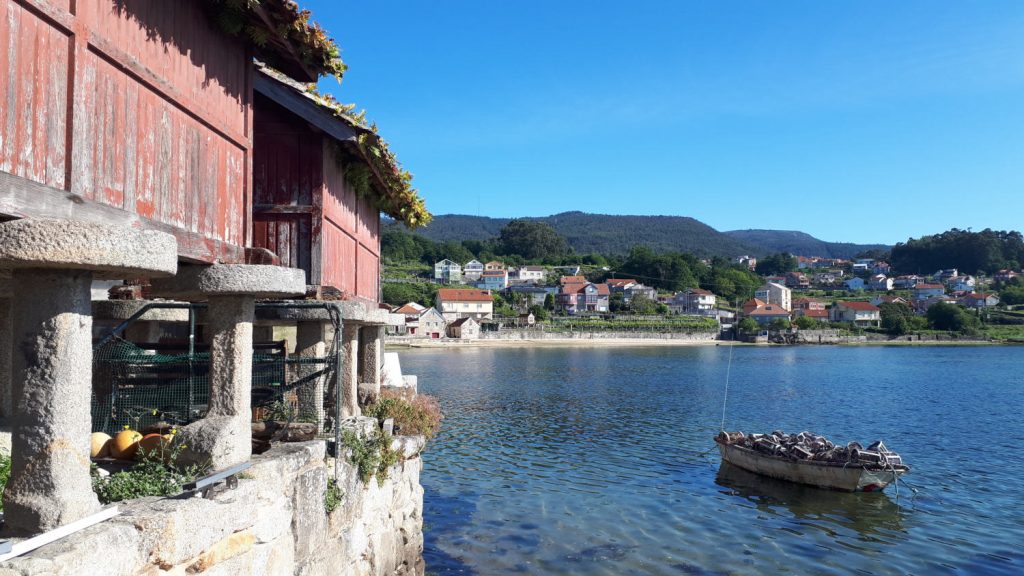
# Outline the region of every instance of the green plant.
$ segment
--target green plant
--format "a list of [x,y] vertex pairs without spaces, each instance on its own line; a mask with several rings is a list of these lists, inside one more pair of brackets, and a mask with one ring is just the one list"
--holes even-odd
[[325,510],[329,514],[336,510],[341,503],[344,495],[343,491],[337,484],[335,478],[329,478],[324,502]]
[[[11,458],[6,455],[0,454],[0,493],[2,493],[5,488],[10,477],[11,469]],[[0,513],[3,510],[2,501],[0,501]]]
[[347,430],[343,433],[342,444],[349,449],[349,461],[357,467],[360,480],[366,485],[372,477],[377,476],[378,485],[382,485],[388,477],[388,471],[391,466],[398,462],[400,452],[391,450],[390,446],[392,438],[389,434],[379,433],[367,438],[361,437],[354,432]]
[[149,451],[139,449],[138,456],[140,461],[133,468],[104,477],[99,476],[97,467],[93,469],[93,489],[102,504],[149,496],[170,496],[180,493],[184,485],[195,480],[206,471],[207,466],[198,465],[182,466],[177,463],[179,455],[187,445],[173,442],[169,447],[159,447]]
[[390,391],[384,391],[376,401],[363,408],[364,415],[376,418],[381,422],[389,418],[394,419],[396,429],[403,435],[423,435],[428,439],[432,438],[440,428],[440,424],[443,418],[437,399],[424,394],[418,394],[410,400],[398,393]]

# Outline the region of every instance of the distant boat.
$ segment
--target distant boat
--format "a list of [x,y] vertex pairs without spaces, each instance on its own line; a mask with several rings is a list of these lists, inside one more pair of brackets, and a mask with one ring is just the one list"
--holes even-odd
[[[721,432],[715,439],[724,461],[755,474],[806,485],[847,492],[872,492],[882,490],[910,469],[896,454],[888,451],[880,444],[882,451],[862,451],[859,458],[856,450],[851,450],[855,456],[846,461],[812,459],[809,454],[779,453],[771,453],[743,445],[750,442],[742,433]],[[759,437],[771,437],[763,435],[751,435]]]

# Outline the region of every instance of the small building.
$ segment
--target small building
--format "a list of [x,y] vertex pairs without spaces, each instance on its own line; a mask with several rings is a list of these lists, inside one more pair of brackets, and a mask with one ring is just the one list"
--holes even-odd
[[958,275],[958,276],[951,278],[946,281],[946,285],[951,292],[973,292],[977,283],[975,278],[970,275]]
[[463,276],[466,280],[475,281],[479,279],[484,271],[484,265],[480,262],[474,259],[469,262],[467,262],[463,268]]
[[563,313],[570,314],[609,312],[610,294],[607,284],[596,284],[588,282],[581,276],[562,277],[562,283],[556,296],[556,305]]
[[880,295],[872,298],[870,301],[873,305],[879,306],[884,303],[902,304],[909,306],[910,304],[907,300],[903,298],[898,296],[888,295]]
[[484,272],[491,271],[506,271],[506,266],[503,262],[497,261],[490,261],[484,264]]
[[785,275],[785,285],[792,289],[808,289],[810,286],[810,281],[806,275],[800,272],[790,272]]
[[792,308],[792,291],[784,285],[774,282],[769,282],[755,290],[755,298],[762,301],[767,304],[780,306],[788,311]]
[[546,287],[530,285],[514,285],[506,288],[502,293],[507,296],[514,294],[522,295],[526,297],[526,306],[532,306],[537,305],[542,306],[544,305],[548,294],[555,294],[558,288],[552,287]]
[[880,309],[876,306],[868,302],[847,302],[841,301],[834,304],[830,311],[830,317],[833,322],[849,322],[861,327],[878,327],[880,324]]
[[813,298],[803,297],[794,302],[794,317],[804,317],[827,322],[829,319],[829,314],[825,302]]
[[446,284],[457,284],[462,282],[462,269],[461,265],[448,259],[445,259],[434,264],[434,278],[435,282]]
[[869,283],[869,289],[876,291],[889,291],[893,289],[894,285],[894,280],[882,274],[877,274],[872,276]]
[[716,295],[710,291],[698,288],[690,288],[681,293],[683,306],[681,313],[689,315],[693,315],[712,316],[716,315],[717,299]]
[[765,326],[770,324],[774,321],[780,319],[788,321],[791,319],[790,312],[779,305],[771,304],[764,304],[752,310],[746,316],[753,319],[760,325]]
[[748,255],[744,255],[736,258],[736,263],[746,267],[751,271],[755,271],[757,263],[757,258]]
[[959,303],[964,307],[978,310],[989,307],[995,306],[999,304],[999,299],[997,295],[993,293],[976,293],[972,292],[963,296],[959,299]]
[[485,290],[492,290],[496,291],[503,290],[509,286],[508,274],[506,270],[485,270],[475,284],[476,287]]
[[950,269],[944,269],[936,271],[931,278],[936,282],[943,282],[952,278],[959,276],[959,271],[955,267]]
[[843,282],[844,288],[849,291],[857,291],[865,289],[865,283],[863,279],[858,277],[854,277],[848,279]]
[[744,302],[741,308],[742,314],[745,316],[749,316],[751,312],[758,308],[766,305],[767,303],[757,298],[753,298],[745,302]]
[[941,284],[932,284],[919,284],[914,288],[913,297],[914,301],[920,301],[935,297],[943,296],[945,293],[945,287]]
[[922,283],[922,279],[916,275],[902,275],[895,278],[893,284],[893,289],[914,289],[918,284]]
[[1020,275],[1016,271],[1009,269],[1001,269],[993,275],[994,280],[1001,282],[1007,282]]
[[415,335],[419,337],[430,339],[439,339],[446,333],[446,321],[443,315],[435,308],[431,307],[423,311],[419,316],[417,320],[418,329]]
[[610,293],[623,293],[627,289],[638,284],[637,280],[626,278],[614,278],[606,280],[605,284],[608,286]]
[[536,321],[534,314],[530,313],[520,314],[518,318],[518,322],[520,326],[524,326],[531,327],[535,325]]
[[626,288],[623,292],[623,301],[628,304],[635,296],[643,296],[652,301],[657,301],[658,294],[655,288],[646,286],[642,284],[636,284]]
[[958,304],[957,299],[947,295],[943,294],[921,299],[915,299],[912,304],[913,308],[917,314],[921,315],[926,314],[927,310],[932,306],[939,303],[950,304]]
[[475,289],[460,289],[444,288],[438,290],[436,298],[436,307],[447,321],[451,322],[460,318],[471,317],[478,321],[484,319],[491,319],[493,315],[493,298],[490,291]]
[[542,266],[523,266],[518,269],[516,276],[517,283],[533,283],[537,284],[545,282],[547,273],[545,268]]
[[447,327],[447,334],[449,338],[456,339],[467,340],[478,339],[480,336],[480,326],[472,317],[465,317],[451,322]]

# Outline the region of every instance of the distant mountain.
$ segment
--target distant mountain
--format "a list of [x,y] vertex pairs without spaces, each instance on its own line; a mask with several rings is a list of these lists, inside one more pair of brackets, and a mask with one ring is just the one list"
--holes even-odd
[[[548,223],[567,240],[577,253],[627,254],[634,245],[645,245],[659,251],[681,251],[707,257],[714,256],[733,257],[745,254],[760,256],[786,250],[797,255],[836,257],[847,257],[870,248],[889,248],[884,246],[832,243],[821,241],[801,232],[769,231],[738,231],[723,233],[693,218],[678,216],[640,216],[591,214],[580,212],[567,212],[548,216],[528,219]],[[510,219],[463,215],[437,215],[428,226],[419,229],[415,232],[436,241],[486,240],[497,236]],[[388,226],[399,226],[389,221]]]
[[773,253],[786,252],[794,255],[811,256],[819,256],[831,258],[853,258],[856,254],[869,250],[890,250],[892,246],[873,244],[860,244],[829,242],[818,239],[808,234],[797,231],[767,230],[750,230],[736,230],[723,233],[748,245],[755,246],[763,252]]

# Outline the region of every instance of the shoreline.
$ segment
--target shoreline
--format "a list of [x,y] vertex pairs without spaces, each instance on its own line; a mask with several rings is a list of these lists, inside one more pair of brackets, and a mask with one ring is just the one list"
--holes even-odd
[[766,347],[805,347],[828,346],[853,347],[915,347],[926,346],[949,347],[1006,346],[1020,346],[1022,343],[1010,342],[978,341],[907,341],[903,340],[883,341],[848,342],[820,344],[798,344],[752,343],[723,340],[713,340],[699,341],[676,339],[658,339],[648,338],[642,339],[616,338],[600,339],[562,338],[554,339],[437,340],[407,341],[385,341],[385,348],[398,350],[405,349],[447,349],[470,348],[560,348],[651,347],[692,347],[715,346]]

